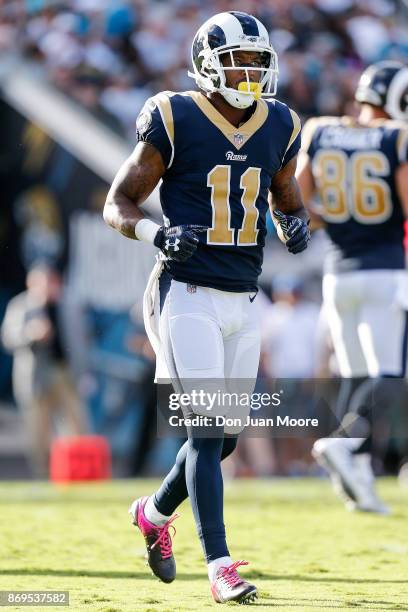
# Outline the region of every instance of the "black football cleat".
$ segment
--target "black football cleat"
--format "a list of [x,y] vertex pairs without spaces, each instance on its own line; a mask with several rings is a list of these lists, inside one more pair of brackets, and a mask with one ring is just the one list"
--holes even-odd
[[176,531],[172,523],[179,515],[175,514],[162,526],[158,526],[152,523],[145,517],[144,510],[148,497],[143,497],[133,502],[129,510],[133,520],[133,524],[139,528],[145,540],[147,552],[146,555],[147,561],[154,575],[162,581],[166,583],[170,583],[176,578],[176,565],[172,550],[172,540],[168,529],[172,526],[174,538]]

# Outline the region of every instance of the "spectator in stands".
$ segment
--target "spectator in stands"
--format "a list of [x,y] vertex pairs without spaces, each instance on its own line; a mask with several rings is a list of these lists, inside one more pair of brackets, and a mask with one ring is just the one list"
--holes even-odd
[[5,347],[14,354],[13,371],[13,388],[15,397],[24,417],[30,442],[30,450],[29,454],[34,475],[41,478],[47,477],[49,449],[53,434],[57,430],[78,435],[85,432],[85,419],[69,372],[65,364],[60,338],[58,319],[58,307],[61,283],[57,272],[43,264],[37,264],[27,274],[27,290],[13,298],[8,305],[1,330],[2,340]]
[[319,311],[319,306],[305,298],[305,284],[299,278],[283,276],[273,279],[273,301],[263,314],[262,337],[262,344],[264,356],[263,367],[266,374],[271,378],[291,378],[295,379],[313,377],[315,368],[314,348]]
[[[306,297],[306,282],[300,278],[281,275],[273,279],[272,303],[265,306],[263,311],[261,368],[267,386],[277,379],[284,379],[285,404],[288,408],[290,416],[297,417],[312,416],[314,391],[313,385],[308,385],[307,380],[314,377],[316,366],[316,338],[320,307]],[[299,475],[308,472],[310,441],[300,438],[284,439],[274,438],[273,444],[277,472],[289,475]],[[276,391],[275,387],[271,388],[270,392]]]

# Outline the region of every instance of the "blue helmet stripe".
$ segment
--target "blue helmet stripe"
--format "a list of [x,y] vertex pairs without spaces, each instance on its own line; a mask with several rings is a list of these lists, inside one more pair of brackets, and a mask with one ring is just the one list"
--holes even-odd
[[211,49],[219,47],[226,44],[226,37],[224,32],[222,28],[216,24],[212,24],[207,32],[208,42]]
[[240,22],[244,35],[249,36],[259,36],[260,34],[258,27],[257,22],[253,17],[245,13],[241,12],[234,11],[230,11],[230,15],[231,14]]

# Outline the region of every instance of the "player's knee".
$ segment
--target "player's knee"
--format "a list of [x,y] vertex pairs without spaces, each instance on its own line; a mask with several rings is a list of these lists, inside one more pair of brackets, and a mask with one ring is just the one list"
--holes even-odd
[[189,439],[189,447],[193,452],[202,454],[203,455],[212,456],[220,458],[223,446],[223,441],[222,437],[209,437],[205,438],[198,435],[194,435],[194,433]]

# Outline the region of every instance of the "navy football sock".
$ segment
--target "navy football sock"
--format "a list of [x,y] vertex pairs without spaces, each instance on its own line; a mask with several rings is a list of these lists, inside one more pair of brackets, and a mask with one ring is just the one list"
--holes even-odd
[[186,484],[199,536],[207,562],[223,557],[230,556],[226,542],[225,528],[223,520],[223,482],[221,468],[221,457],[223,442],[222,438],[205,438],[193,437],[188,440],[189,445],[186,460]]
[[[177,455],[175,464],[154,496],[154,504],[157,510],[164,515],[169,516],[174,513],[177,508],[188,496],[185,473],[186,458],[189,446],[188,441],[186,441],[179,451]],[[231,454],[234,450],[237,444],[237,437],[225,437],[223,443],[221,457],[222,460]]]

